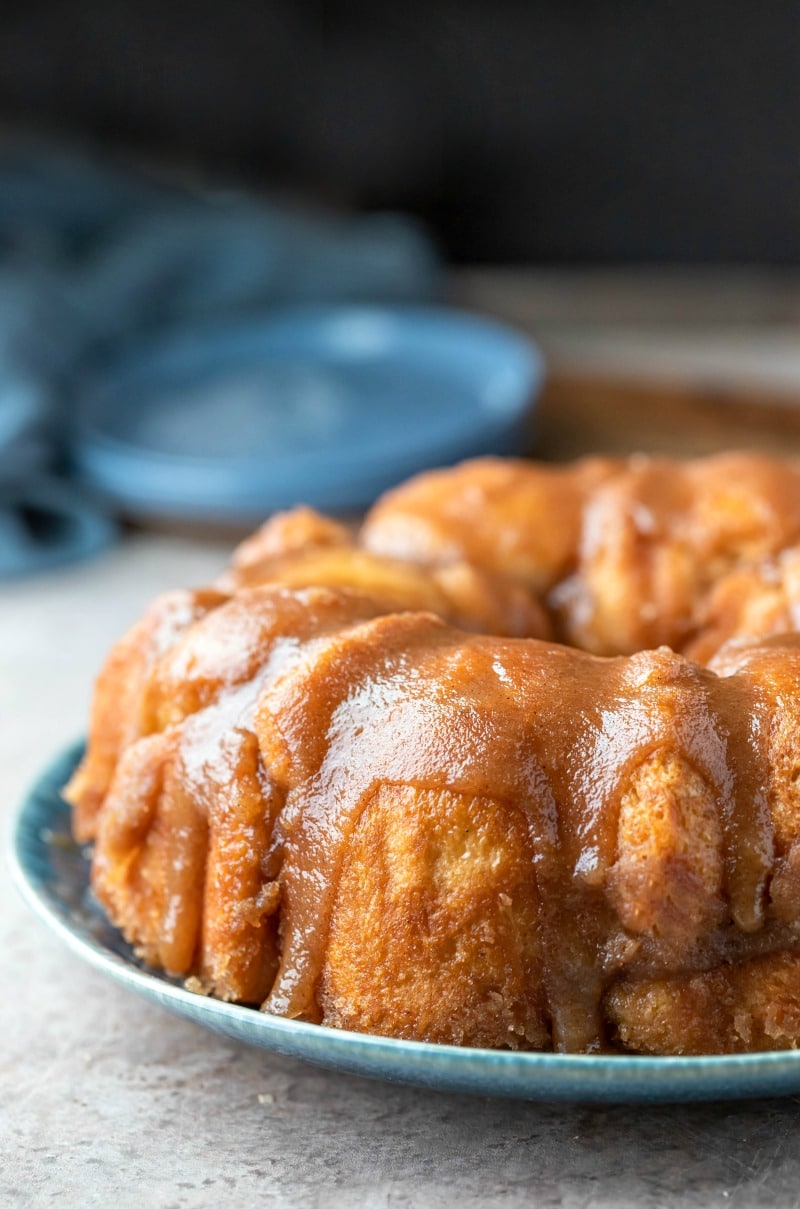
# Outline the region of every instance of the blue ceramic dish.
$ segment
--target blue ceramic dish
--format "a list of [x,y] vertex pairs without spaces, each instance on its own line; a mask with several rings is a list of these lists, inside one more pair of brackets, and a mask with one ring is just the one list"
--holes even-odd
[[535,1100],[598,1101],[602,1102],[709,1100],[796,1094],[800,1091],[800,1052],[690,1058],[663,1058],[515,1053],[416,1043],[350,1033],[275,1017],[193,994],[165,975],[143,966],[89,897],[87,856],[70,839],[69,810],[59,793],[83,752],[76,746],[51,764],[24,802],[17,816],[12,848],[13,876],[25,899],[42,920],[78,955],[115,981],[178,1014],[242,1042],[346,1072],[449,1091]]
[[421,469],[482,453],[519,452],[523,426],[540,387],[543,367],[538,352],[525,338],[498,324],[454,311],[423,307],[339,306],[273,310],[226,326],[195,327],[138,350],[85,385],[78,402],[73,454],[79,477],[115,505],[138,515],[198,521],[258,522],[270,511],[300,503],[339,511],[363,508],[385,489]]

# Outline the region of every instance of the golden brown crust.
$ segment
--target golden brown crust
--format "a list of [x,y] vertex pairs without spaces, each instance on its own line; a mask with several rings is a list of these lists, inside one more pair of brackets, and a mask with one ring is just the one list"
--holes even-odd
[[[400,815],[409,801],[442,811],[437,824],[425,823],[428,836],[447,828],[453,795],[492,800],[500,823],[493,860],[514,862],[509,847],[515,810],[523,811],[532,849],[529,877],[539,908],[538,929],[511,913],[507,927],[520,929],[508,951],[540,939],[542,962],[531,961],[524,995],[515,1001],[504,995],[505,1017],[530,1019],[544,998],[546,1021],[558,1049],[595,1050],[610,1041],[601,1018],[605,992],[617,982],[682,976],[797,945],[796,927],[771,909],[771,880],[781,873],[781,810],[791,809],[789,786],[779,776],[768,793],[759,791],[770,758],[778,765],[781,699],[800,690],[800,650],[794,640],[759,651],[763,666],[717,677],[664,650],[611,661],[535,642],[466,637],[427,617],[382,617],[328,637],[312,661],[302,660],[260,703],[255,724],[266,765],[289,794],[279,825],[282,839],[283,953],[268,1007],[283,1014],[347,1021],[349,1027],[374,1028],[381,1009],[363,980],[364,1012],[359,1026],[358,985],[341,974],[345,954],[360,951],[359,970],[382,965],[390,937],[398,972],[414,966],[419,956],[413,928],[381,934],[376,917],[393,906],[387,888],[425,870],[425,917],[451,918],[447,879],[436,876],[436,861],[407,858],[385,823],[379,857],[365,859],[363,838],[357,840],[358,892],[344,874],[377,787]],[[479,901],[487,877],[486,860],[467,857],[458,872],[469,901]],[[430,988],[423,965],[419,989],[407,974],[408,991],[433,1035],[440,1026],[429,1014]],[[408,1027],[390,995],[380,1023],[384,1032]],[[497,1021],[470,1017],[470,1032],[497,1030]],[[326,966],[330,935],[336,946],[336,978]],[[701,1049],[714,1050],[713,1021],[709,1021]],[[475,969],[484,960],[472,936]],[[446,953],[448,927],[438,934]]]
[[[794,465],[730,455],[687,465],[646,458],[545,469],[490,459],[422,477],[379,502],[359,537],[305,508],[275,519],[242,546],[217,589],[162,598],[113,652],[97,683],[87,758],[68,787],[77,839],[95,838],[92,886],[111,917],[146,959],[221,997],[347,1028],[461,1044],[590,1051],[610,1046],[651,1053],[731,1052],[800,1045],[800,638],[795,635],[800,538],[800,477]],[[664,647],[614,659],[518,636],[549,633],[535,592],[546,592],[557,628],[590,650],[623,654],[645,643],[672,642],[711,662],[707,669]],[[495,635],[469,635],[445,621]]]
[[519,581],[538,593],[545,593],[563,579],[575,565],[580,539],[583,509],[590,496],[621,464],[611,459],[592,458],[566,466],[551,466],[510,459],[485,458],[469,461],[449,469],[425,472],[383,496],[369,513],[361,532],[361,542],[371,551],[410,561],[439,564],[464,560],[477,567]]
[[646,936],[679,958],[725,918],[723,891],[722,830],[712,789],[685,758],[673,751],[658,749],[633,771],[619,801],[616,859],[607,874],[607,892],[625,931],[634,936]]
[[750,455],[728,454],[681,464],[666,459],[634,458],[594,492],[585,511],[578,568],[568,591],[563,589],[562,624],[568,642],[601,654],[625,653],[666,643],[681,650],[703,621],[707,598],[721,579],[739,568],[752,566],[779,552],[800,536],[800,471],[796,466]]
[[465,559],[477,567],[514,579],[547,596],[557,631],[566,642],[600,654],[627,654],[665,644],[681,650],[712,620],[718,606],[707,603],[717,584],[732,572],[754,567],[800,541],[800,466],[753,454],[728,453],[686,462],[638,455],[624,460],[590,459],[567,466],[543,466],[528,462],[487,459],[421,475],[384,496],[368,515],[360,538],[369,550],[430,564]]
[[699,612],[697,632],[686,648],[686,655],[699,662],[707,664],[726,643],[797,631],[800,627],[800,546],[791,546],[773,558],[732,571],[717,582]]
[[321,586],[361,591],[382,602],[385,611],[429,610],[466,629],[514,636],[551,637],[551,628],[547,617],[535,594],[507,577],[494,575],[462,560],[428,568],[420,563],[374,553],[357,544],[347,529],[305,507],[275,516],[237,550],[230,568],[218,581],[218,586],[228,591],[276,582],[294,588]]
[[611,989],[604,1004],[617,1041],[632,1052],[679,1056],[709,1053],[734,1053],[794,1049],[800,1044],[800,954],[782,952],[722,966],[709,971],[667,979],[622,983]]
[[93,890],[113,921],[147,960],[173,974],[194,975],[219,997],[258,1004],[268,994],[277,965],[277,887],[266,866],[274,824],[283,801],[266,776],[253,730],[253,713],[259,694],[300,652],[302,641],[360,618],[373,616],[379,607],[368,598],[316,589],[293,593],[275,587],[242,592],[199,619],[163,652],[139,687],[138,715],[147,721],[118,759],[99,817],[93,863]]
[[300,506],[290,511],[277,513],[235,549],[229,567],[220,578],[217,585],[223,591],[232,592],[244,587],[256,586],[274,580],[274,564],[295,554],[305,554],[310,551],[327,550],[346,547],[352,544],[352,534],[348,527],[305,506]]
[[325,1024],[367,1032],[460,1045],[509,1048],[546,1048],[549,1043],[543,994],[530,993],[540,984],[541,946],[536,885],[530,875],[532,855],[524,814],[488,800],[450,792],[384,784],[369,798],[349,842],[339,880],[321,978],[319,1004]]
[[62,793],[73,806],[73,831],[79,843],[94,839],[97,817],[109,789],[118,760],[127,747],[141,735],[149,732],[141,713],[142,696],[148,677],[160,658],[194,622],[226,600],[226,595],[212,589],[196,592],[177,590],[156,599],[139,622],[114,646],[96,682],[90,722],[87,756]]

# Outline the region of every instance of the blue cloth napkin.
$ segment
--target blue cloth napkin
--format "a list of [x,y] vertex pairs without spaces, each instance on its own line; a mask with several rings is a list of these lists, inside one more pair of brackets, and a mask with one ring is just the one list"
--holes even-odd
[[96,360],[122,356],[144,338],[217,317],[235,317],[265,306],[306,302],[369,301],[400,302],[429,299],[438,285],[438,262],[429,241],[412,221],[391,214],[347,219],[308,213],[234,192],[192,192],[58,151],[26,148],[8,150],[0,159],[0,579],[82,558],[108,544],[116,532],[115,520],[70,479],[65,451],[73,401],[83,376]]

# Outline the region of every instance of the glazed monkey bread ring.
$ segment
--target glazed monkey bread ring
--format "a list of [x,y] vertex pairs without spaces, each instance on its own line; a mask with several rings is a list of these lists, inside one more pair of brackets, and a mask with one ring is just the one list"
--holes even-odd
[[800,557],[800,465],[752,455],[729,454],[693,461],[592,459],[562,467],[487,459],[419,476],[379,500],[357,534],[304,508],[274,518],[240,547],[217,585],[161,596],[112,652],[97,681],[86,757],[67,788],[76,839],[93,844],[91,881],[98,900],[141,957],[209,994],[283,1015],[388,1036],[484,1047],[689,1054],[791,1048],[800,1043]]

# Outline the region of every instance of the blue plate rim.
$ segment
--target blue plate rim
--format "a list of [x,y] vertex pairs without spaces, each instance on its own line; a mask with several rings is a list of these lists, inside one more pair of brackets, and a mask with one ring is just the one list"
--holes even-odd
[[[265,310],[235,319],[208,321],[142,340],[121,357],[90,375],[79,393],[91,400],[148,370],[186,341],[205,349],[239,340],[256,340],[259,336],[317,328],[364,315],[399,327],[423,323],[429,330],[490,338],[515,360],[515,404],[496,410],[483,405],[469,423],[469,435],[503,431],[518,420],[520,412],[533,405],[544,382],[547,367],[541,347],[526,333],[493,317],[453,307],[408,304],[350,303],[338,304],[295,305]],[[106,453],[137,460],[154,460],[165,466],[175,464],[204,470],[209,464],[239,468],[255,465],[263,468],[263,458],[244,455],[188,455],[141,447],[105,431],[86,412],[91,409],[83,404],[77,411],[74,440]],[[315,450],[309,453],[291,453],[291,461],[313,469],[324,459],[324,453]],[[394,447],[386,447],[385,458],[393,461]]]
[[58,754],[45,768],[12,815],[8,847],[12,881],[31,911],[74,953],[105,976],[176,1013],[248,1044],[345,1072],[439,1090],[541,1101],[597,1102],[614,1103],[741,1099],[800,1093],[800,1050],[691,1057],[655,1057],[639,1055],[593,1055],[487,1050],[394,1039],[346,1031],[269,1015],[258,1010],[198,995],[159,972],[140,967],[132,956],[124,958],[67,920],[67,903],[43,884],[34,869],[34,855],[46,852],[47,839],[41,834],[33,835],[35,816],[46,797],[53,801],[85,748],[81,740]]
[[[516,447],[526,417],[534,412],[546,373],[542,350],[524,333],[491,317],[454,308],[405,304],[347,303],[285,306],[265,309],[242,317],[198,323],[142,340],[121,357],[87,372],[76,399],[75,419],[70,441],[72,462],[82,480],[126,506],[189,515],[208,513],[210,492],[213,513],[262,510],[288,506],[288,498],[316,492],[318,507],[343,494],[355,476],[359,483],[352,506],[361,506],[386,487],[426,466],[486,453],[505,453]],[[180,377],[187,365],[192,376],[207,362],[209,370],[269,356],[270,341],[279,349],[299,340],[303,356],[338,346],[346,362],[360,358],[357,333],[350,351],[342,334],[353,320],[386,329],[372,357],[409,346],[403,355],[443,366],[456,380],[463,376],[456,350],[467,346],[477,358],[471,400],[460,423],[451,419],[428,431],[396,423],[397,439],[376,433],[367,450],[339,441],[333,459],[330,449],[292,450],[272,456],[247,454],[197,455],[141,446],[109,431],[102,420],[103,410],[155,379]],[[488,389],[501,391],[502,404],[489,402]]]

